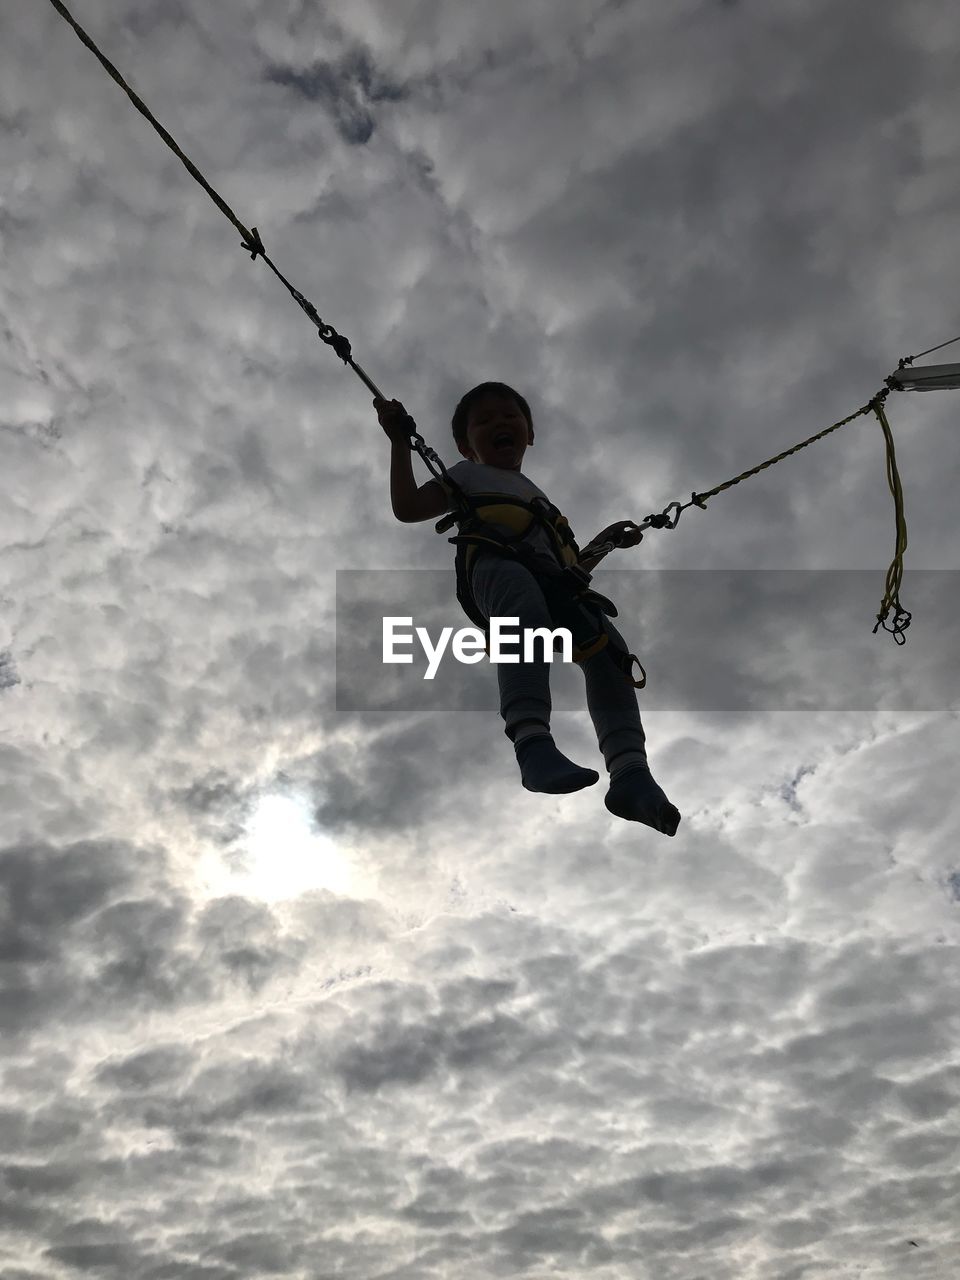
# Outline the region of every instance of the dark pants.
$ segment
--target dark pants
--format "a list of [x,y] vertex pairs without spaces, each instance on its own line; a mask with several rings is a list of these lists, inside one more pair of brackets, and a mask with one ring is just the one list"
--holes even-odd
[[[645,738],[635,690],[605,648],[580,663],[585,679],[587,704],[608,771],[618,755],[627,750],[645,753]],[[506,557],[479,552],[474,565],[471,582],[473,596],[485,617],[519,618],[519,628],[555,627],[547,602],[536,577],[526,567]],[[542,658],[526,662],[522,659],[517,663],[497,663],[501,715],[510,738],[520,721],[534,719],[549,725],[552,706],[549,685],[550,665]],[[612,641],[624,642],[608,618],[605,625]]]

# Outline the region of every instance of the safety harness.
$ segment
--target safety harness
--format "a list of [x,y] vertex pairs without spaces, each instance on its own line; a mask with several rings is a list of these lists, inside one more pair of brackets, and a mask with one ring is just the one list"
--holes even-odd
[[[499,492],[467,493],[447,474],[441,483],[451,492],[457,507],[434,526],[439,535],[456,524],[460,532],[447,540],[458,548],[455,563],[458,600],[467,616],[485,635],[489,653],[489,625],[476,600],[471,584],[478,554],[484,550],[516,560],[533,572],[544,594],[554,626],[568,629],[571,635],[573,660],[579,664],[605,648],[631,686],[643,689],[647,676],[636,655],[630,653],[606,627],[606,617],[617,617],[618,611],[611,601],[590,587],[591,575],[579,565],[580,551],[566,517],[543,495],[534,495],[530,500]],[[550,571],[534,550],[529,537],[539,527],[545,531],[557,565]],[[632,670],[634,663],[640,669],[640,679],[633,679]],[[507,534],[494,526],[503,526],[512,531]]]

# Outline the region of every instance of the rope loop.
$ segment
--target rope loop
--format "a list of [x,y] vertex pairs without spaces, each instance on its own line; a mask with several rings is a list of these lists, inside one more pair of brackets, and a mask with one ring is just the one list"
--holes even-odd
[[892,625],[888,626],[886,620],[888,610],[885,610],[877,615],[877,622],[873,629],[874,635],[880,627],[893,634],[896,644],[903,646],[906,642],[906,638],[903,633],[910,625],[913,614],[897,605]]

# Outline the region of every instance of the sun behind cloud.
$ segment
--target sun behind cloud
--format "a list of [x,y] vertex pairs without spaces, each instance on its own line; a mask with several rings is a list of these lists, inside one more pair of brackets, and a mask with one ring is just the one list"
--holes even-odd
[[362,890],[361,878],[353,864],[330,838],[317,830],[304,800],[281,794],[268,794],[261,797],[246,825],[244,834],[239,843],[243,856],[234,878],[234,886],[251,896],[270,902],[291,898],[310,890],[325,889],[342,896],[358,896]]

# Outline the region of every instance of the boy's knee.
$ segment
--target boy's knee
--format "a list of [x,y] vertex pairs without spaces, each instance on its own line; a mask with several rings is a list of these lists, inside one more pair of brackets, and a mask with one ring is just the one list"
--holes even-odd
[[487,617],[517,617],[522,628],[552,627],[551,615],[545,598],[534,576],[523,566],[507,561],[493,566],[478,565],[473,584],[474,594]]

